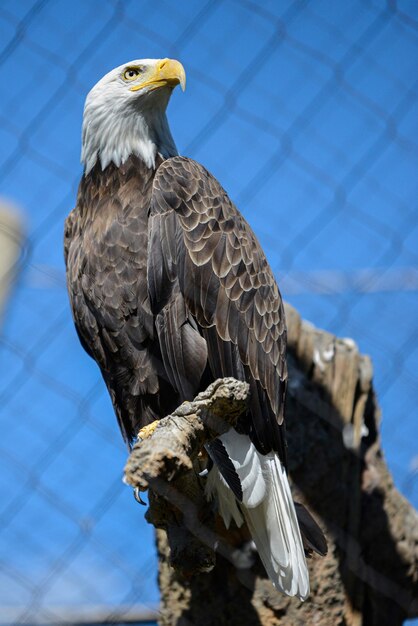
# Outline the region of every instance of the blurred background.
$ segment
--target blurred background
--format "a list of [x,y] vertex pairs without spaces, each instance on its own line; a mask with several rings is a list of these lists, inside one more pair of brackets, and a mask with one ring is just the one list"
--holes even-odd
[[79,177],[80,130],[85,96],[94,83],[114,66],[136,58],[178,57],[187,69],[187,93],[174,92],[168,118],[180,153],[199,160],[218,178],[254,228],[277,277],[284,297],[314,324],[341,336],[352,337],[373,359],[377,392],[383,413],[382,429],[383,449],[398,488],[418,506],[418,211],[418,5],[416,0],[259,0],[188,0],[184,2],[157,0],[1,0],[0,7],[0,478],[0,624],[71,623],[120,623],[150,620],[159,602],[152,528],[144,522],[144,512],[121,481],[126,454],[107,394],[95,365],[81,349],[73,327],[67,299],[62,251],[63,221],[74,204]]

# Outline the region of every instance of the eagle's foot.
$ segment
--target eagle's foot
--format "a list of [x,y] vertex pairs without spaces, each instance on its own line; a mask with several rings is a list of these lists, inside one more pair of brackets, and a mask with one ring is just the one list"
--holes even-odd
[[214,464],[211,458],[206,453],[204,450],[205,454],[199,453],[198,458],[199,461],[206,462],[206,463],[203,469],[199,472],[198,473],[199,477],[204,478],[206,478],[211,470]]
[[152,436],[159,423],[159,420],[155,420],[154,422],[143,427],[139,432],[137,436],[137,441],[142,441]]
[[139,488],[137,487],[136,487],[133,492],[135,500],[140,504],[144,506],[146,506],[146,502],[143,501],[141,497]]

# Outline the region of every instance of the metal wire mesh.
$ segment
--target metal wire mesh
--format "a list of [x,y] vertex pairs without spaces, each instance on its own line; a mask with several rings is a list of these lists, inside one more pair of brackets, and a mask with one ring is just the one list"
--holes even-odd
[[308,320],[337,334],[353,337],[374,359],[377,389],[384,416],[383,445],[398,485],[414,504],[418,504],[416,432],[418,344],[416,317],[418,298],[417,194],[418,188],[417,98],[418,10],[413,0],[359,0],[348,2],[193,0],[189,2],[28,0],[19,3],[3,0],[0,7],[0,146],[1,195],[19,205],[27,220],[27,237],[18,257],[19,278],[4,319],[0,341],[1,376],[0,509],[0,610],[3,623],[59,622],[71,607],[116,622],[157,605],[156,566],[152,535],[121,479],[125,453],[104,387],[95,367],[82,352],[73,329],[67,301],[61,248],[63,221],[74,202],[79,176],[79,132],[85,95],[102,74],[119,64],[137,57],[179,57],[187,69],[189,84],[187,96],[174,96],[168,113],[180,152],[201,161],[219,179],[253,226],[276,274],[283,293]]

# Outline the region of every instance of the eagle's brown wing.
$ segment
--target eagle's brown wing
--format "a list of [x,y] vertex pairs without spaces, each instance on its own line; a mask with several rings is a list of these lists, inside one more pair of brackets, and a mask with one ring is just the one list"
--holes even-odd
[[[215,178],[195,161],[176,156],[164,162],[158,169],[154,180],[149,223],[148,258],[148,286],[152,309],[157,318],[157,326],[167,374],[173,382],[186,379],[193,369],[193,355],[197,353],[195,375],[203,375],[204,350],[195,337],[200,334],[206,341],[208,363],[213,377],[232,376],[247,380],[251,387],[250,415],[242,426],[262,453],[275,449],[285,463],[285,444],[283,416],[287,372],[285,359],[286,341],[285,317],[281,298],[275,279],[254,233]],[[184,339],[181,349],[187,348],[187,359],[179,358],[170,328],[178,327],[178,309],[183,307],[183,326],[193,338],[191,343]],[[181,341],[181,327],[176,340]]]

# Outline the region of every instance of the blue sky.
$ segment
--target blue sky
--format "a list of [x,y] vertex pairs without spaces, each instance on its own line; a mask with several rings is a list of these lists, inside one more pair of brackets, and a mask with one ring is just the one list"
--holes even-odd
[[158,598],[152,533],[120,479],[126,455],[108,400],[94,363],[81,351],[72,324],[67,301],[62,254],[63,221],[74,203],[79,176],[80,130],[85,94],[100,77],[115,66],[135,58],[179,57],[187,70],[187,91],[175,93],[169,107],[170,125],[180,152],[201,161],[221,182],[255,230],[275,272],[283,294],[309,321],[338,335],[352,337],[373,359],[377,392],[382,409],[382,440],[386,458],[399,488],[418,506],[417,405],[418,334],[416,325],[418,298],[418,181],[417,104],[418,10],[413,0],[397,2],[397,10],[378,0],[343,2],[263,1],[136,1],[2,0],[0,11],[0,195],[20,208],[28,236],[22,259],[22,269],[2,331],[1,355],[0,534],[0,603],[20,606],[32,613],[46,606],[69,604],[134,603],[155,604]]

